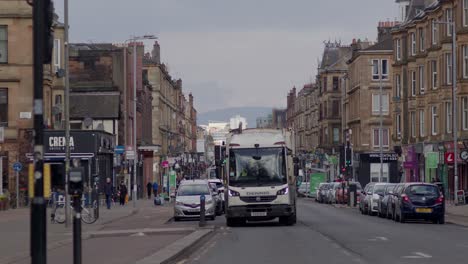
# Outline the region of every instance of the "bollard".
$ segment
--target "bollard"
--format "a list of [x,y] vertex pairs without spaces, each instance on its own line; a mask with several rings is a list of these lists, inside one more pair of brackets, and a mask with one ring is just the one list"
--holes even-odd
[[200,227],[204,227],[206,223],[205,216],[205,202],[206,198],[205,195],[201,195],[200,198],[200,218],[199,225]]

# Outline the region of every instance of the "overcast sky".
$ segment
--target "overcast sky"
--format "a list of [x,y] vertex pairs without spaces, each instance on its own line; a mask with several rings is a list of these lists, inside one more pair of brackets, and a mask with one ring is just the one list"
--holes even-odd
[[[259,106],[285,107],[287,91],[294,86],[301,87],[313,79],[316,72],[318,58],[320,58],[325,40],[341,40],[343,44],[349,44],[353,38],[376,40],[376,26],[379,21],[394,20],[397,14],[397,6],[394,0],[70,0],[70,37],[72,42],[121,42],[133,35],[148,34],[156,34],[159,39],[163,61],[168,64],[173,77],[183,79],[183,89],[194,94],[198,111],[202,112],[229,107]],[[54,0],[61,21],[63,21],[63,0]],[[153,45],[150,40],[146,46]]]

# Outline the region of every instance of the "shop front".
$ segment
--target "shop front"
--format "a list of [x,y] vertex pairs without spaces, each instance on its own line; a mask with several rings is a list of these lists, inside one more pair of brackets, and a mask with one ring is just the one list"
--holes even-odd
[[414,145],[411,145],[402,147],[403,163],[403,165],[405,182],[415,182],[419,181],[419,164],[418,157],[416,151],[416,149]]
[[394,153],[383,153],[382,158],[382,174],[380,173],[381,169],[381,160],[380,153],[371,152],[373,153],[359,153],[359,168],[357,171],[357,179],[361,184],[363,186],[367,185],[370,182],[385,182],[396,183],[400,181],[400,178],[398,166],[398,154]]
[[[70,155],[71,161],[79,161],[79,165],[85,168],[85,186],[93,186],[97,183],[100,188],[105,184],[106,178],[114,179],[113,175],[115,136],[103,131],[79,130],[72,130],[70,133]],[[63,130],[46,130],[44,133],[44,162],[51,165],[51,187],[56,190],[64,190],[65,186],[65,134]],[[32,162],[32,154],[28,155]]]

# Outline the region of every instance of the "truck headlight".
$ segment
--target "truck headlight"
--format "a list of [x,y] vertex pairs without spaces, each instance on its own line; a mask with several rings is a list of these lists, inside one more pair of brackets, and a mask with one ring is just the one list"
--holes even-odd
[[277,195],[285,195],[289,193],[289,189],[290,188],[286,187],[282,189],[277,192]]
[[213,200],[207,200],[206,203],[206,205],[210,205],[213,204]]
[[176,201],[176,205],[183,205],[183,202],[179,201]]
[[229,189],[228,192],[229,196],[233,196],[232,197],[236,196],[240,196],[240,193],[236,191],[232,190]]

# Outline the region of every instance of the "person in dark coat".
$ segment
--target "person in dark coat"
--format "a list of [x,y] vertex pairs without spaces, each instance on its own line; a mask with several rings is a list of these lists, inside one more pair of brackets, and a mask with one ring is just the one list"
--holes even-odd
[[153,188],[154,196],[157,197],[158,193],[158,187],[159,187],[157,182],[154,182],[153,184]]
[[125,205],[125,200],[128,193],[128,190],[124,182],[125,181],[121,181],[121,183],[119,187],[120,193],[119,199],[120,203],[120,205]]
[[146,188],[147,186],[147,193],[148,199],[151,199],[152,185],[152,183],[150,182],[148,182]]
[[114,192],[112,183],[110,178],[107,178],[106,181],[106,183],[104,187],[104,193],[105,193],[107,209],[111,209],[111,197],[112,197]]

